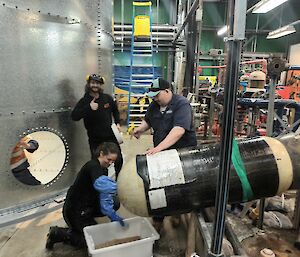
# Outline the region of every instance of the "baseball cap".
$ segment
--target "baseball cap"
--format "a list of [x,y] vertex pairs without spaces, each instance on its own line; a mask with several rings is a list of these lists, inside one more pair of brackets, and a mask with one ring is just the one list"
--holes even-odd
[[147,96],[152,98],[159,94],[160,91],[163,90],[171,88],[169,82],[161,78],[158,78],[154,80],[153,81],[150,88],[149,89],[149,93],[148,91]]

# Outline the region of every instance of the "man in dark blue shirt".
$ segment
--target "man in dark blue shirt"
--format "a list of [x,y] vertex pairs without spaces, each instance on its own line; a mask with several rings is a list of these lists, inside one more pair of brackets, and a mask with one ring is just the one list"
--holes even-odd
[[[196,136],[192,119],[192,110],[190,104],[186,98],[182,96],[172,93],[171,86],[168,81],[158,78],[153,81],[149,90],[148,96],[154,99],[153,101],[149,106],[145,115],[145,119],[142,121],[141,125],[133,130],[132,135],[138,139],[142,133],[151,128],[153,128],[154,133],[153,136],[153,140],[154,148],[148,150],[146,153],[150,155],[157,153],[163,150],[180,148],[192,146],[196,146],[197,144]],[[161,230],[164,218],[163,216],[155,216],[153,219],[153,225],[159,233]],[[178,217],[171,221],[174,225],[180,221]]]
[[132,134],[138,139],[142,133],[151,128],[153,128],[154,133],[153,138],[154,148],[150,149],[145,153],[150,154],[154,154],[163,150],[180,148],[197,145],[196,136],[192,120],[192,110],[190,104],[186,98],[182,96],[172,93],[171,86],[166,80],[159,78],[154,80],[149,91],[148,96],[154,100],[149,106],[145,115],[145,118],[140,126],[134,129]]

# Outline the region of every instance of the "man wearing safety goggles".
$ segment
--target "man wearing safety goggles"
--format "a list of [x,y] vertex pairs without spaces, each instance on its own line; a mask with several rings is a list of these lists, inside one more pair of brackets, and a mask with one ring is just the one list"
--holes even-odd
[[116,177],[122,168],[123,160],[120,147],[118,141],[115,136],[111,126],[114,121],[118,129],[120,129],[120,120],[118,108],[116,102],[110,95],[103,93],[103,86],[105,83],[105,78],[96,74],[91,74],[93,75],[88,75],[86,79],[87,83],[85,86],[85,94],[79,101],[72,112],[72,119],[75,121],[84,120],[84,124],[87,131],[92,158],[94,158],[94,152],[99,145],[104,142],[111,142],[116,143],[120,150],[120,153],[114,165],[115,167]]

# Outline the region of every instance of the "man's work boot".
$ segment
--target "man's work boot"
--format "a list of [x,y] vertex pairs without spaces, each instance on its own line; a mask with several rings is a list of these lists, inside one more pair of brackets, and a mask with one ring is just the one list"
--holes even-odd
[[49,232],[47,235],[46,248],[50,250],[53,249],[54,244],[60,242],[67,242],[69,239],[68,230],[67,228],[63,228],[55,226],[54,227],[50,227]]

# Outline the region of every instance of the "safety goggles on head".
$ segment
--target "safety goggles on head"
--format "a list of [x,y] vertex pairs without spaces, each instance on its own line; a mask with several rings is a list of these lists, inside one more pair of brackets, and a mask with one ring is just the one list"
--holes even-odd
[[87,81],[90,82],[91,80],[94,81],[101,83],[99,84],[104,84],[105,82],[105,81],[104,77],[101,76],[96,74],[92,74],[87,76]]

